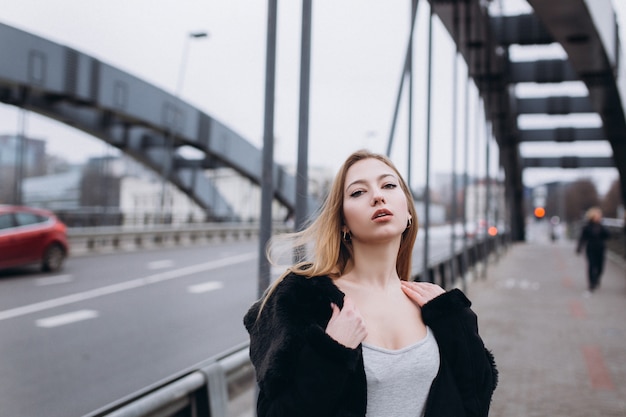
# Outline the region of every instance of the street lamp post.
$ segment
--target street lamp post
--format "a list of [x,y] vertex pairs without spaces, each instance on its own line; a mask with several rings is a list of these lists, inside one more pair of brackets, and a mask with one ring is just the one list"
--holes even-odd
[[[158,223],[164,223],[166,218],[165,211],[165,206],[167,183],[173,167],[174,161],[174,143],[178,119],[174,118],[173,123],[168,133],[165,137],[166,139],[164,145],[166,152],[167,161],[164,161],[161,174],[162,178],[159,213]],[[185,38],[178,74],[178,78],[174,95],[177,99],[181,95],[185,77],[185,72],[188,59],[190,40],[197,39],[208,38],[209,33],[205,31],[190,32]]]
[[183,48],[179,70],[178,79],[175,92],[175,96],[179,97],[182,92],[183,85],[185,76],[185,72],[188,58],[190,40],[197,39],[208,38],[209,33],[204,31],[199,31],[197,32],[190,32],[186,38]]

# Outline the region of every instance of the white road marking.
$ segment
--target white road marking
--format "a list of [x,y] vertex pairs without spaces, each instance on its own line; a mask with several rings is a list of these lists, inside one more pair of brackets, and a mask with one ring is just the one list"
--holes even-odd
[[520,279],[508,278],[504,283],[500,283],[500,285],[508,289],[512,289],[519,288],[523,290],[527,290],[538,291],[541,287],[540,283],[528,281],[524,279]]
[[193,285],[188,287],[188,292],[195,294],[197,294],[211,291],[216,290],[223,288],[223,283],[218,281],[210,281],[204,283]]
[[54,285],[59,284],[71,282],[73,280],[73,276],[68,274],[60,275],[47,277],[39,278],[35,280],[35,285],[40,286]]
[[205,263],[159,273],[140,278],[87,291],[73,294],[41,302],[23,306],[7,310],[0,311],[0,321],[7,319],[53,308],[83,301],[140,287],[182,277],[196,273],[220,268],[254,259],[258,256],[256,252],[251,252],[227,258],[211,261]]
[[147,266],[149,270],[162,269],[172,267],[175,263],[171,260],[161,260],[159,261],[153,261],[148,263]]
[[73,312],[59,315],[36,320],[36,325],[39,327],[50,328],[60,326],[98,317],[99,313],[94,310],[81,310]]

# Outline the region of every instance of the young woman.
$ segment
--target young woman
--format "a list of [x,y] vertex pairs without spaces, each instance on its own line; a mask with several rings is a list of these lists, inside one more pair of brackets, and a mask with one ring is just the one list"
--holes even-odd
[[497,377],[493,356],[486,350],[478,333],[476,316],[470,309],[470,302],[460,290],[445,291],[435,284],[410,281],[412,251],[417,233],[417,218],[411,194],[396,168],[386,157],[360,150],[347,158],[334,181],[329,195],[319,215],[306,230],[292,235],[294,247],[308,249],[309,258],[290,267],[249,310],[243,321],[250,335],[250,356],[256,371],[259,393],[257,411],[260,417],[279,416],[352,417],[487,416]]

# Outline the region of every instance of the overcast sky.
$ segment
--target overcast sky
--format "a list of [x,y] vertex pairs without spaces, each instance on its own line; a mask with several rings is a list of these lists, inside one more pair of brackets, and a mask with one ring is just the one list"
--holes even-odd
[[[175,92],[181,66],[183,45],[190,31],[207,31],[211,36],[190,42],[181,96],[228,126],[259,147],[262,143],[267,1],[231,0],[54,0],[0,0],[0,21],[76,49],[142,78],[170,92]],[[386,149],[409,29],[410,0],[377,1],[373,0],[316,0],[313,6],[313,25],[309,165],[325,167],[334,172],[349,153],[363,146],[383,153]],[[282,163],[295,163],[297,149],[301,1],[279,1],[278,52],[276,93],[275,158]],[[437,21],[434,27],[434,53],[431,173],[449,172],[452,166],[451,151],[453,136],[451,113],[453,94],[451,89],[454,47]],[[422,0],[415,42],[414,136],[412,178],[416,186],[424,182],[427,27],[426,2]],[[28,117],[27,136],[48,140],[48,151],[76,162],[106,152],[106,144],[73,129],[31,113]],[[604,189],[617,174],[615,170],[548,170],[526,170],[525,181],[531,185],[556,177],[563,178],[586,175],[601,179],[600,188]],[[522,149],[527,156],[536,153],[610,155],[608,144],[570,145],[565,151],[556,147]],[[407,159],[406,108],[403,104],[391,157],[406,174]],[[484,148],[485,130],[483,126],[470,126],[470,149],[471,171],[485,172],[483,155],[474,156],[472,148]],[[16,132],[17,110],[0,104],[0,134]],[[480,111],[472,90],[470,116]],[[459,143],[457,165],[460,170],[463,150]],[[498,170],[492,156],[492,175]],[[466,68],[461,65],[459,77],[463,77]],[[508,12],[515,12],[518,6],[512,5]],[[459,137],[464,134],[460,122]]]

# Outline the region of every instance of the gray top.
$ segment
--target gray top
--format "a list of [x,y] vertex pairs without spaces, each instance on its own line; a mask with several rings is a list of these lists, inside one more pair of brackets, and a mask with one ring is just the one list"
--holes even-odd
[[363,343],[363,357],[367,381],[367,417],[381,417],[385,416],[404,417],[419,417],[423,415],[428,394],[432,383],[438,371],[440,362],[438,346],[431,330],[427,327],[426,337],[414,344],[398,350],[390,350]]

